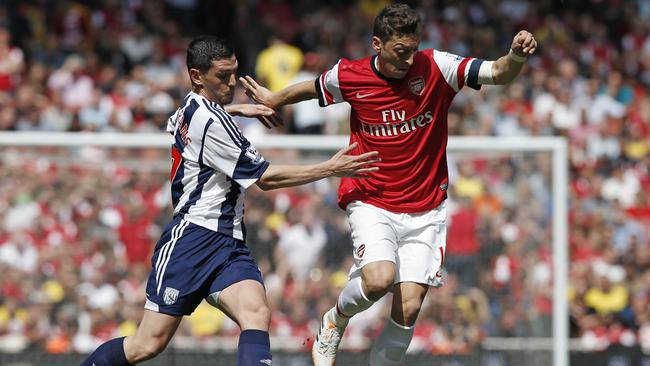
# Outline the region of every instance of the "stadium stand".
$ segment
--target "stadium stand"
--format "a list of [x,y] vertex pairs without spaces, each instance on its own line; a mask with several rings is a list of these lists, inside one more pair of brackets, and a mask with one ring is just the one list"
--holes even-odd
[[[571,334],[585,350],[598,351],[614,346],[640,348],[650,354],[650,3],[646,1],[536,1],[432,1],[412,1],[426,21],[422,46],[489,59],[502,55],[516,29],[532,30],[540,46],[517,81],[505,87],[484,87],[480,92],[464,91],[458,95],[448,116],[451,135],[537,136],[564,135],[570,142],[570,295]],[[31,132],[162,132],[166,119],[189,88],[183,53],[188,38],[200,32],[218,34],[233,40],[243,74],[273,74],[276,42],[293,45],[289,57],[331,66],[339,57],[356,58],[370,53],[370,21],[386,1],[214,1],[10,0],[0,3],[0,130]],[[30,151],[3,149],[0,170],[0,353],[32,349],[51,354],[86,353],[113,336],[132,334],[142,308],[150,252],[170,211],[166,171],[130,165],[121,159],[133,151],[61,150],[44,148]],[[551,292],[549,156],[532,159],[465,159],[452,162],[454,206],[448,240],[447,285],[429,296],[416,330],[412,350],[440,355],[469,353],[488,337],[550,336]],[[264,274],[273,311],[272,336],[299,340],[286,346],[292,351],[308,350],[320,317],[345,282],[350,263],[348,227],[336,204],[334,179],[306,187],[273,193],[253,191],[249,197],[247,225],[252,249]],[[238,337],[237,326],[205,304],[183,323],[177,335],[204,342],[218,335],[223,348]],[[381,325],[377,313],[386,309],[382,303],[351,323],[342,345],[349,350],[364,350]],[[322,133],[346,133],[346,108],[323,112]],[[254,120],[238,119],[247,134],[292,133],[292,114],[286,110],[286,131],[267,131]],[[164,161],[162,151],[143,149],[138,159]],[[257,56],[266,50],[264,63],[257,65]],[[248,101],[240,89],[235,102]],[[302,257],[294,259],[289,252],[299,250]],[[286,74],[280,84],[297,76]]]

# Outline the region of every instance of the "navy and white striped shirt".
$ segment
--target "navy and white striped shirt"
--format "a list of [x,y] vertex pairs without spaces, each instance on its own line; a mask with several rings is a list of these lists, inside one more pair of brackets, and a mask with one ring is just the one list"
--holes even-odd
[[185,98],[181,106],[168,120],[167,131],[174,135],[174,143],[172,147],[172,169],[170,175],[174,216],[182,215],[184,220],[244,241],[245,231],[243,222],[245,189],[255,183],[262,175],[269,164],[244,136],[229,114],[219,105],[191,91]]

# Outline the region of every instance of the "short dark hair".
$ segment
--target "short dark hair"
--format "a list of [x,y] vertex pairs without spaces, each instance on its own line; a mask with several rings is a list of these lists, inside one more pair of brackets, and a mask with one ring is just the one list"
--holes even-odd
[[190,43],[187,50],[186,62],[188,71],[193,68],[205,73],[209,70],[212,65],[212,61],[222,59],[226,59],[232,57],[235,52],[229,42],[216,36],[205,35],[194,38]]
[[421,20],[417,12],[408,5],[403,3],[389,5],[383,8],[375,19],[374,24],[373,35],[379,38],[382,42],[386,42],[394,35],[402,36],[407,35],[418,35],[421,30]]

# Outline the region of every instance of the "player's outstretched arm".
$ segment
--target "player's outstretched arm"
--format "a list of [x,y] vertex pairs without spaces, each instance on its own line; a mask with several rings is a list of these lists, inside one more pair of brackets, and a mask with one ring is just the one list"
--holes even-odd
[[283,89],[275,93],[260,85],[250,76],[246,76],[239,79],[242,84],[246,89],[246,93],[253,102],[265,105],[271,108],[276,109],[284,105],[297,103],[303,101],[317,98],[317,94],[314,81],[307,81],[294,84]]
[[349,153],[357,147],[356,143],[340,150],[328,160],[322,163],[302,166],[288,165],[270,165],[256,184],[263,190],[269,190],[300,185],[308,183],[324,178],[332,176],[342,177],[363,178],[367,177],[367,174],[378,170],[379,168],[373,165],[381,160],[377,151],[369,152],[358,155],[350,155]]
[[509,53],[501,57],[494,62],[492,66],[492,78],[495,84],[500,85],[506,84],[512,81],[520,72],[528,56],[532,55],[535,51],[537,47],[536,40],[530,32],[523,30],[514,36]]
[[282,120],[275,110],[264,105],[258,104],[231,104],[225,106],[224,110],[228,113],[235,116],[242,116],[256,118],[268,128],[272,128],[272,126],[276,126],[282,125]]

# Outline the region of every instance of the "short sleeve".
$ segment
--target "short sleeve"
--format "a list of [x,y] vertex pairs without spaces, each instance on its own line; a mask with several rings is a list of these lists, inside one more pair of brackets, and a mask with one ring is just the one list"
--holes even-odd
[[485,60],[468,57],[459,56],[451,53],[433,50],[433,55],[434,61],[440,70],[447,83],[457,92],[465,85],[477,90],[481,89],[481,85],[478,81],[479,72],[481,65]]
[[315,80],[315,85],[318,96],[319,106],[324,107],[333,104],[339,103],[344,101],[340,88],[339,75],[339,67],[342,60],[339,60],[336,65],[323,73]]
[[199,155],[199,163],[221,171],[244,188],[248,188],[258,180],[267,168],[269,164],[244,136],[228,114],[218,110],[214,117],[206,124],[201,151]]

